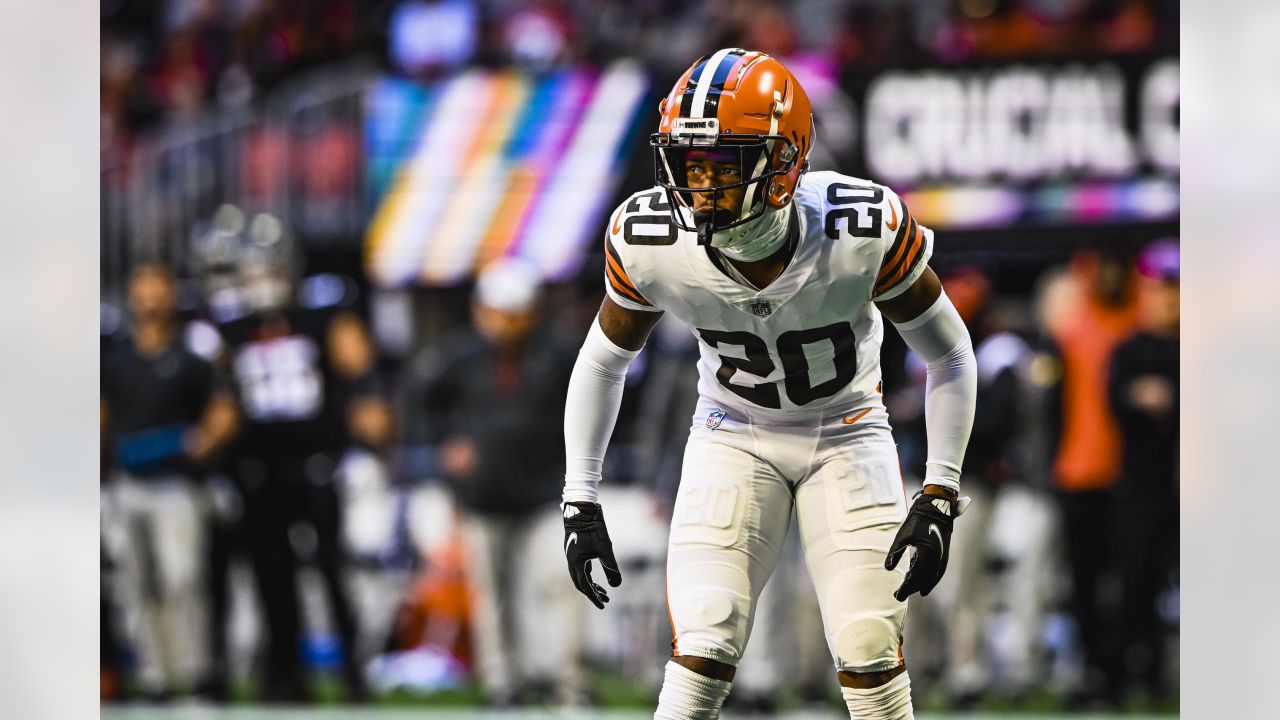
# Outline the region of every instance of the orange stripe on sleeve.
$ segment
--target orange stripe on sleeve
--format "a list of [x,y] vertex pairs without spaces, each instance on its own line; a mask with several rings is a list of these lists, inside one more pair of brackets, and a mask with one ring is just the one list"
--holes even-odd
[[651,304],[646,300],[636,291],[623,283],[615,276],[611,267],[606,267],[606,277],[615,292],[622,296],[642,305],[651,306]]
[[899,235],[887,253],[879,271],[877,282],[881,282],[892,275],[894,270],[908,251],[908,247],[914,239],[914,218],[907,216],[902,219]]
[[610,259],[614,262],[616,270],[620,276],[626,283],[634,288],[634,283],[627,273],[620,257],[607,235],[605,241],[606,258]]
[[896,257],[883,265],[877,280],[874,294],[878,295],[892,288],[908,276],[918,261],[925,245],[922,232],[918,224],[911,218],[907,237]]
[[907,255],[893,275],[887,282],[885,288],[886,290],[895,286],[908,276],[918,260],[923,251],[924,244],[917,229],[916,237],[908,248]]
[[606,255],[606,265],[616,279],[634,293],[639,294],[631,280],[619,263],[611,256]]
[[643,305],[652,307],[652,303],[647,300],[639,291],[626,272],[621,260],[607,235],[604,241],[606,265],[606,276],[610,283],[619,294]]

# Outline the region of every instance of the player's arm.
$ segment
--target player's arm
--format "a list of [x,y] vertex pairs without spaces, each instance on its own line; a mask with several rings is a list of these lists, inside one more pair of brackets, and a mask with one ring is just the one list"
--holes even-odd
[[347,421],[352,436],[373,448],[383,447],[391,438],[393,426],[391,411],[387,403],[375,390],[373,379],[375,350],[363,323],[354,313],[344,312],[334,318],[328,328],[326,340],[328,352],[337,375],[354,386],[355,390],[347,410]]
[[661,313],[631,310],[623,307],[606,297],[581,347],[571,375],[567,393],[565,414],[566,478],[563,498],[565,502],[597,502],[604,452],[619,411],[627,368],[638,354]]
[[905,289],[877,302],[879,309],[892,322],[908,346],[927,363],[925,419],[928,451],[923,493],[916,498],[886,557],[886,569],[895,568],[909,545],[917,551],[902,585],[894,594],[900,602],[915,591],[927,596],[944,574],[950,553],[950,537],[954,518],[964,511],[968,499],[958,497],[960,472],[974,419],[977,383],[976,362],[969,334],[960,316],[944,292],[936,275],[926,264],[921,274]]
[[234,439],[240,429],[240,416],[236,400],[225,373],[217,363],[201,358],[196,363],[189,390],[193,395],[193,404],[201,407],[200,415],[192,427],[184,435],[183,444],[186,455],[198,463],[208,463]]
[[877,302],[879,309],[894,325],[906,343],[927,365],[926,404],[926,427],[928,454],[925,472],[925,493],[957,498],[960,473],[974,418],[977,382],[976,362],[968,331],[931,268],[925,267],[924,272],[909,288],[889,299]]
[[191,458],[201,463],[207,462],[234,439],[239,430],[239,415],[234,397],[226,390],[217,390],[211,394],[196,425],[192,428],[184,439],[187,453]]
[[600,609],[608,602],[608,593],[591,579],[591,561],[598,558],[610,587],[621,585],[621,577],[598,500],[598,492],[605,451],[619,412],[627,368],[638,354],[662,312],[627,309],[607,296],[585,339],[574,366],[567,391],[564,426],[566,457],[566,473],[563,500],[565,535],[565,551],[571,576],[576,587]]

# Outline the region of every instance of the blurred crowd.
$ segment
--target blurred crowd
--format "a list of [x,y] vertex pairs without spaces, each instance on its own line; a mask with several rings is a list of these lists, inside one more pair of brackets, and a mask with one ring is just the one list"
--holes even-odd
[[[238,249],[235,262],[213,277],[179,277],[160,263],[134,268],[123,308],[103,307],[103,697],[162,700],[190,693],[226,701],[240,688],[265,702],[314,700],[317,676],[332,678],[354,702],[395,689],[423,693],[468,687],[493,707],[546,702],[579,706],[596,701],[591,665],[654,687],[668,637],[662,587],[663,543],[696,391],[694,336],[672,320],[662,322],[630,376],[603,488],[625,581],[608,613],[596,614],[574,593],[561,559],[558,502],[563,470],[562,403],[576,348],[599,300],[599,280],[542,287],[537,270],[517,258],[495,262],[469,288],[429,299],[448,321],[409,353],[397,357],[378,348],[356,285],[328,274],[305,276],[278,220],[224,211],[218,228]],[[915,675],[953,707],[974,706],[993,696],[1020,699],[1051,693],[1077,707],[1113,707],[1137,697],[1159,704],[1176,697],[1178,498],[1178,246],[1166,239],[1133,253],[1121,242],[1081,246],[1064,266],[1043,269],[1034,294],[999,293],[1000,267],[936,262],[974,339],[980,379],[978,410],[963,477],[973,507],[958,527],[951,569],[934,596],[913,601],[905,649]],[[812,590],[797,545],[769,584],[732,701],[743,709],[767,710],[787,701],[825,702],[831,686]],[[885,393],[909,486],[924,459],[923,367],[890,332],[885,334]]]
[[844,68],[896,66],[945,61],[1126,54],[1178,48],[1178,4],[1164,0],[946,0],[801,0],[797,2],[718,0],[696,3],[671,0],[238,0],[110,0],[102,3],[101,107],[103,156],[123,153],[138,133],[167,122],[190,120],[205,111],[247,106],[286,79],[315,66],[363,56],[411,77],[431,78],[467,67],[518,66],[539,71],[575,63],[595,63],[633,57],[664,77],[677,75],[691,59],[711,47],[746,46],[785,57],[803,53],[827,56]]

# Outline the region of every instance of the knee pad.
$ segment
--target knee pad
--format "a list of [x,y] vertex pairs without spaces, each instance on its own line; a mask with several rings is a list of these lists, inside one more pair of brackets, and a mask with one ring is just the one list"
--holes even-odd
[[850,672],[870,672],[887,670],[896,667],[902,660],[899,652],[900,640],[898,627],[890,618],[868,615],[853,617],[842,625],[832,629],[832,650],[838,669]]
[[703,657],[735,665],[741,657],[749,630],[751,602],[746,573],[737,568],[717,563],[699,563],[682,567],[670,576],[668,591],[668,601],[678,654]]
[[895,600],[892,595],[900,576],[884,570],[882,565],[868,565],[849,569],[835,575],[826,589],[823,608],[831,653],[838,669],[853,672],[881,671],[896,667],[901,659],[899,650],[906,605]]

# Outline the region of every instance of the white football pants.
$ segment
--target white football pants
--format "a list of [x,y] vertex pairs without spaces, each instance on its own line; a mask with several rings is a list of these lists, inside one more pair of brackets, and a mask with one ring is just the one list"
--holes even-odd
[[828,647],[837,669],[855,672],[883,671],[898,666],[906,603],[894,600],[893,591],[901,584],[908,563],[902,562],[894,572],[883,569],[884,557],[907,510],[895,444],[883,423],[846,424],[843,413],[783,425],[758,423],[731,411],[713,428],[708,425],[709,413],[717,407],[700,399],[686,449],[669,542],[667,573],[668,600],[677,654],[709,658],[736,666],[749,637],[758,597],[774,569],[783,548],[794,502],[800,538],[820,607]]

